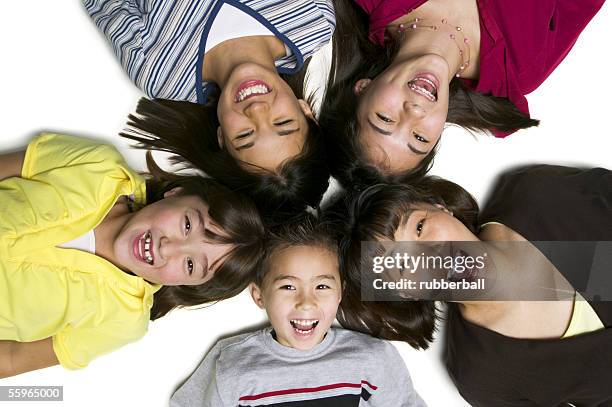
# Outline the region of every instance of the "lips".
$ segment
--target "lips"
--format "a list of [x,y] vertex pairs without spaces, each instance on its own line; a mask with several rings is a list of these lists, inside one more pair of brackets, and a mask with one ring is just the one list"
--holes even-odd
[[418,73],[414,78],[410,80],[407,84],[410,90],[432,102],[436,102],[438,99],[438,95],[439,81],[436,76],[430,73]]
[[154,252],[152,235],[150,231],[145,231],[142,235],[138,236],[134,239],[133,246],[133,253],[136,259],[147,264],[152,265],[155,263],[155,256]]
[[319,322],[319,320],[315,319],[291,319],[290,323],[297,334],[301,336],[307,336],[313,333],[315,329]]
[[272,91],[272,87],[266,83],[260,80],[247,80],[240,84],[235,94],[234,101],[238,103],[242,102],[252,97],[264,95],[268,94]]
[[[447,280],[455,282],[464,281],[471,282],[475,281],[478,275],[478,270],[476,266],[468,267],[463,264],[461,269],[457,268],[456,262],[453,262],[454,266],[447,274]],[[463,250],[459,249],[454,254],[455,259],[459,257],[465,258],[470,257],[468,253]]]

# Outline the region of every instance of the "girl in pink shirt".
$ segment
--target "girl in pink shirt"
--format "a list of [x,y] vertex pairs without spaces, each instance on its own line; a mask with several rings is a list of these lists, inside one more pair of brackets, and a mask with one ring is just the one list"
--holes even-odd
[[[525,95],[535,90],[567,55],[581,32],[603,4],[604,0],[588,0],[579,2],[564,0],[471,0],[464,2],[445,0],[355,0],[359,7],[346,13],[354,21],[363,20],[351,25],[353,43],[340,48],[351,52],[351,56],[337,55],[337,81],[328,93],[320,122],[329,133],[335,135],[329,141],[331,153],[337,157],[332,172],[344,185],[367,184],[378,181],[405,182],[423,176],[431,165],[445,121],[476,131],[491,130],[496,137],[505,137],[516,130],[537,125],[538,121],[530,118]],[[369,33],[358,31],[365,24],[369,26]],[[343,29],[339,16],[338,34]]]

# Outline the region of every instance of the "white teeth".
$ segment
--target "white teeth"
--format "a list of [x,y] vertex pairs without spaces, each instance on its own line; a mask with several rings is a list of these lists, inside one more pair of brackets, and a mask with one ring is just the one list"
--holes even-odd
[[428,90],[421,87],[417,85],[411,83],[410,82],[409,87],[416,92],[421,94],[433,102],[437,101],[436,100],[436,96],[429,92]]
[[153,257],[151,253],[151,246],[152,248],[151,240],[152,240],[150,232],[147,232],[146,234],[144,248],[144,254],[143,258],[150,264],[153,264]]
[[435,83],[427,78],[418,77],[411,80],[407,85],[414,91],[421,94],[433,102],[437,101],[437,96],[428,90],[422,87],[415,84],[414,82],[418,80],[424,82],[428,84],[435,90],[437,90]]
[[270,91],[266,85],[260,84],[261,85],[256,85],[243,89],[238,93],[237,98],[236,97],[237,102],[240,102],[244,100],[249,96],[253,94],[262,95],[269,93]]
[[317,320],[309,320],[295,319],[290,321],[293,323],[298,324],[303,326],[307,325],[311,325],[320,322]]
[[435,83],[430,80],[426,78],[416,77],[418,78],[414,78],[413,81],[416,80],[420,80],[424,82],[425,82],[431,86],[432,86],[432,88],[436,89],[436,87]]

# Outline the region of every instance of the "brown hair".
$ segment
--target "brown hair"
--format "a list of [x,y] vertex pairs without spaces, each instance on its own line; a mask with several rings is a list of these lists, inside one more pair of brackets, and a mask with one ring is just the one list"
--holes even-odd
[[240,293],[252,279],[263,255],[263,245],[265,233],[263,224],[253,203],[245,196],[232,192],[214,180],[198,176],[181,176],[168,173],[160,169],[153,160],[151,154],[147,152],[147,163],[149,171],[147,178],[147,204],[163,199],[164,193],[176,187],[182,187],[181,195],[197,196],[208,204],[210,217],[225,232],[226,236],[217,235],[207,230],[206,237],[220,244],[231,244],[233,247],[216,270],[212,279],[200,285],[192,286],[185,285],[175,286],[164,286],[154,294],[154,300],[150,318],[154,320],[163,316],[176,307],[192,306],[227,299]]
[[270,232],[266,238],[265,253],[255,276],[254,283],[261,287],[274,255],[284,249],[297,246],[307,246],[323,248],[337,255],[337,245],[330,228],[331,225],[319,219],[315,216],[306,212],[283,225]]
[[361,301],[361,241],[393,240],[395,232],[412,210],[413,205],[420,203],[441,204],[451,210],[458,219],[475,233],[479,207],[473,197],[457,184],[436,177],[426,177],[417,187],[404,185],[382,184],[372,185],[359,193],[353,192],[338,199],[331,207],[327,216],[338,219],[344,225],[339,234],[340,247],[339,251],[340,265],[345,281],[346,289],[337,318],[344,327],[363,332],[385,339],[406,341],[415,348],[427,348],[433,337],[437,316],[435,303],[431,301]]
[[[381,46],[371,42],[368,37],[368,16],[358,7],[347,0],[335,0],[336,13],[339,23],[334,34],[333,83],[329,88],[321,108],[320,125],[329,136],[325,139],[330,157],[335,157],[330,162],[330,172],[346,188],[355,187],[359,188],[376,183],[409,183],[416,182],[427,173],[433,164],[436,148],[426,155],[417,167],[402,172],[392,173],[379,168],[368,160],[359,137],[359,129],[356,113],[360,98],[354,94],[354,87],[358,79],[367,78],[374,78],[383,72],[393,61],[399,50],[400,41],[389,42]],[[456,78],[450,82],[450,95],[447,121],[473,131],[497,130],[510,131],[536,126],[539,122],[521,111],[508,99],[471,91],[460,79]]]

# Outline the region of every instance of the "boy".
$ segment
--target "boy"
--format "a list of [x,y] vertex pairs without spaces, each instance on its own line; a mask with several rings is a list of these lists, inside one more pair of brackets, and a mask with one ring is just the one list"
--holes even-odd
[[219,341],[192,375],[171,398],[171,407],[196,406],[241,406],[342,407],[373,406],[397,407],[426,405],[413,388],[409,374],[398,352],[390,343],[351,331],[331,328],[342,296],[342,284],[339,272],[336,244],[324,225],[307,216],[297,224],[287,226],[269,240],[265,259],[250,289],[254,302],[267,313],[272,327],[257,332],[240,335]]

